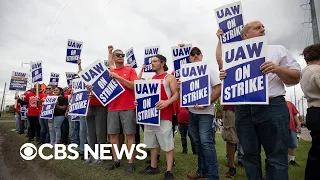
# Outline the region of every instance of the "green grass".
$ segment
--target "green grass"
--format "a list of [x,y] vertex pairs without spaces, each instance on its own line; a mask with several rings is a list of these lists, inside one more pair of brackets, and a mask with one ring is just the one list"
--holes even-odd
[[[121,161],[121,167],[111,172],[103,170],[111,162],[104,162],[102,165],[98,166],[83,165],[81,160],[51,160],[47,161],[37,158],[36,157],[35,163],[37,163],[42,167],[53,173],[58,177],[62,179],[110,179],[114,180],[133,179],[163,179],[164,173],[166,171],[165,162],[165,155],[162,151],[159,166],[161,173],[157,175],[139,175],[137,172],[144,169],[147,165],[144,161],[137,161],[135,164],[137,173],[129,174],[124,171],[127,164],[125,160]],[[194,172],[197,167],[197,156],[192,154],[189,138],[188,143],[189,154],[181,154],[182,149],[179,133],[175,137],[175,152],[176,166],[173,171],[175,179],[187,179],[186,177],[189,172]],[[299,180],[304,179],[304,175],[305,165],[307,158],[308,151],[311,145],[311,142],[299,141],[299,147],[296,153],[296,160],[301,167],[289,167],[289,180]],[[216,135],[216,144],[217,156],[219,164],[219,174],[221,179],[226,179],[224,175],[227,170],[225,154],[225,144],[218,132]],[[16,140],[17,150],[24,143],[26,142],[26,138],[13,132],[9,132]],[[237,166],[237,174],[234,179],[240,180],[247,179],[246,177],[244,168]],[[13,127],[15,123],[3,123],[9,129]],[[262,152],[262,158],[263,167],[265,169],[264,160],[265,156]],[[143,132],[142,137],[143,140]]]
[[6,113],[2,113],[0,119],[1,120],[15,120],[14,116],[11,112],[10,114]]

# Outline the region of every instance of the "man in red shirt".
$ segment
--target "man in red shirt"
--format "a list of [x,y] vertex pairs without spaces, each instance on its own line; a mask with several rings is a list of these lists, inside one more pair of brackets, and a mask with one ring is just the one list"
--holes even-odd
[[168,180],[173,178],[172,169],[174,158],[174,142],[172,126],[172,119],[173,109],[172,104],[177,101],[179,97],[179,93],[177,91],[177,82],[174,76],[165,72],[169,69],[166,64],[166,58],[163,56],[158,54],[152,58],[152,69],[155,73],[152,79],[162,79],[161,88],[161,100],[155,104],[159,110],[160,108],[160,126],[151,126],[145,125],[144,134],[144,142],[150,150],[151,154],[151,164],[144,170],[140,171],[141,174],[156,174],[160,173],[160,172],[157,166],[157,156],[159,147],[166,152],[167,168],[164,179]]
[[34,138],[37,133],[37,141],[40,141],[40,130],[39,117],[40,113],[39,106],[39,100],[43,98],[43,94],[41,93],[40,92],[40,87],[39,89],[39,93],[37,97],[36,90],[37,85],[36,83],[29,93],[27,93],[23,101],[17,97],[16,98],[21,105],[29,104],[28,105],[28,112],[27,116],[29,123],[30,132],[29,133],[29,140],[27,141],[34,141]]
[[[125,90],[124,92],[108,104],[108,110],[107,131],[110,136],[110,143],[118,145],[117,146],[119,150],[121,148],[119,138],[120,130],[122,126],[123,132],[126,136],[128,144],[128,149],[131,149],[131,147],[135,142],[136,124],[134,99],[134,80],[137,80],[137,76],[136,72],[133,68],[124,66],[124,57],[125,55],[122,50],[117,49],[112,52],[112,58],[109,63],[113,62],[114,66],[110,65],[111,68],[110,77],[115,79],[122,85]],[[112,166],[105,169],[108,170],[112,170],[116,168],[120,167],[120,161],[117,157],[114,148],[112,147],[113,158],[114,162]],[[128,164],[126,171],[131,173],[135,171],[135,167],[133,163],[134,158],[130,158]]]
[[289,127],[290,132],[289,139],[288,147],[289,147],[288,151],[290,160],[289,165],[298,166],[300,166],[296,163],[295,158],[295,150],[298,146],[297,139],[297,131],[300,131],[301,129],[300,123],[299,119],[297,115],[299,113],[295,106],[290,101],[286,101],[290,116]]

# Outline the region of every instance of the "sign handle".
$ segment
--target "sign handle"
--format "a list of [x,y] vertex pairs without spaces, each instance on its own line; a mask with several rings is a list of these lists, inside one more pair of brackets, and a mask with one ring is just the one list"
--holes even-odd
[[39,85],[40,84],[36,83],[36,96],[39,97]]
[[[16,90],[15,95],[15,97],[17,97],[19,93],[19,90]],[[17,109],[17,104],[18,100],[15,100],[15,104],[14,108]]]

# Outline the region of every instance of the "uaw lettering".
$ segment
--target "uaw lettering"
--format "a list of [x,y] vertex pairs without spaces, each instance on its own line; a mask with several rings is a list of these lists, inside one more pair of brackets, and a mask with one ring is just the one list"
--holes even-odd
[[28,80],[28,74],[23,72],[19,72],[13,71],[12,74],[10,82],[9,90],[16,90],[25,91],[27,86]]
[[97,60],[84,70],[79,73],[80,79],[87,85],[92,85],[93,87],[92,93],[96,96],[99,101],[105,106],[114,99],[124,92],[124,89],[120,83],[116,80],[109,77],[109,70],[104,66],[102,61],[98,60]]
[[227,74],[227,75],[222,84],[222,104],[268,104],[268,83],[267,76],[260,71],[260,67],[266,60],[266,54],[267,42],[266,37],[258,37],[229,44],[224,45],[223,52],[223,60],[224,58],[223,66]]
[[152,72],[151,58],[156,55],[160,53],[159,52],[160,47],[158,46],[153,46],[151,47],[146,47],[144,53],[144,64],[146,65],[146,69],[145,67],[144,72]]
[[216,19],[219,27],[224,33],[222,36],[222,43],[227,43],[239,41],[242,39],[241,36],[241,32],[243,28],[244,25],[243,20],[241,1],[226,5],[216,9],[215,10]]
[[89,93],[86,88],[84,82],[83,82],[79,79],[74,79],[72,82],[72,88],[74,92],[70,102],[69,111],[68,115],[75,116],[85,116],[87,115],[89,99],[88,98]]
[[180,78],[180,73],[181,65],[185,64],[190,63],[190,59],[189,58],[190,52],[192,45],[193,44],[188,44],[182,47],[178,46],[176,46],[172,47],[172,54],[174,66],[174,75],[176,78]]
[[195,105],[203,106],[207,106],[210,105],[210,98],[211,90],[208,65],[204,62],[198,62],[196,63],[191,63],[182,65],[181,70],[181,78],[180,76],[181,83],[181,87],[180,99],[181,107],[192,107]]
[[73,63],[77,63],[78,59],[80,58],[83,42],[78,41],[70,39],[68,39],[67,49],[66,58],[66,62]]
[[127,63],[133,68],[137,68],[137,64],[133,49],[133,47],[132,47],[125,52],[127,59]]
[[75,77],[76,73],[72,72],[66,72],[67,85],[69,85],[74,77]]
[[31,62],[31,69],[32,79],[32,83],[39,82],[41,82],[43,80],[42,75],[42,62],[40,61],[36,62]]
[[156,126],[160,126],[160,110],[156,108],[156,103],[161,100],[160,99],[160,86],[161,80],[135,80],[134,83],[136,100],[138,104],[136,110],[136,116],[137,124],[142,124]]
[[57,102],[58,98],[58,96],[47,96],[42,107],[42,111],[40,117],[40,118],[47,119],[52,119],[53,117],[55,106]]
[[50,78],[49,85],[51,85],[58,86],[59,82],[59,75],[60,77],[59,73],[53,73],[52,71]]

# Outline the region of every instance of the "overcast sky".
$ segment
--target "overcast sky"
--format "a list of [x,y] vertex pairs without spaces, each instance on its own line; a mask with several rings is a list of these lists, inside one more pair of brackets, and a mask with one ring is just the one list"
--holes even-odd
[[[160,52],[171,60],[170,48],[180,43],[190,43],[201,48],[203,52],[205,60],[212,61],[215,67],[215,50],[217,42],[216,32],[218,28],[215,18],[214,9],[229,3],[237,1],[231,0],[157,0],[96,0],[90,1],[75,0],[0,0],[0,56],[1,60],[0,71],[0,94],[2,99],[4,83],[10,83],[11,71],[28,71],[29,66],[25,64],[22,69],[20,63],[34,61],[43,61],[44,83],[48,84],[50,72],[60,73],[60,79],[59,86],[66,86],[65,72],[77,71],[77,66],[65,62],[67,39],[73,39],[84,42],[81,56],[84,68],[97,59],[107,60],[107,47],[110,43],[115,47],[125,50],[133,46],[138,62],[138,66],[142,64],[143,56],[143,48],[147,46],[160,45]],[[311,24],[306,24],[304,29],[300,23],[310,20],[310,11],[301,9],[300,5],[306,3],[306,0],[267,0],[242,0],[244,21],[260,20],[264,23],[269,44],[277,44],[285,46],[297,58],[303,69],[306,65],[300,55],[305,46],[313,43],[312,39]],[[13,92],[8,92],[6,96],[6,104],[13,104]],[[318,24],[320,24],[320,2],[316,0],[316,5]],[[293,98],[293,87],[287,89],[287,96],[289,100]],[[301,87],[296,85],[297,99],[301,98],[302,94]],[[173,64],[168,62],[169,70],[173,70]],[[302,7],[309,9],[308,5]]]

